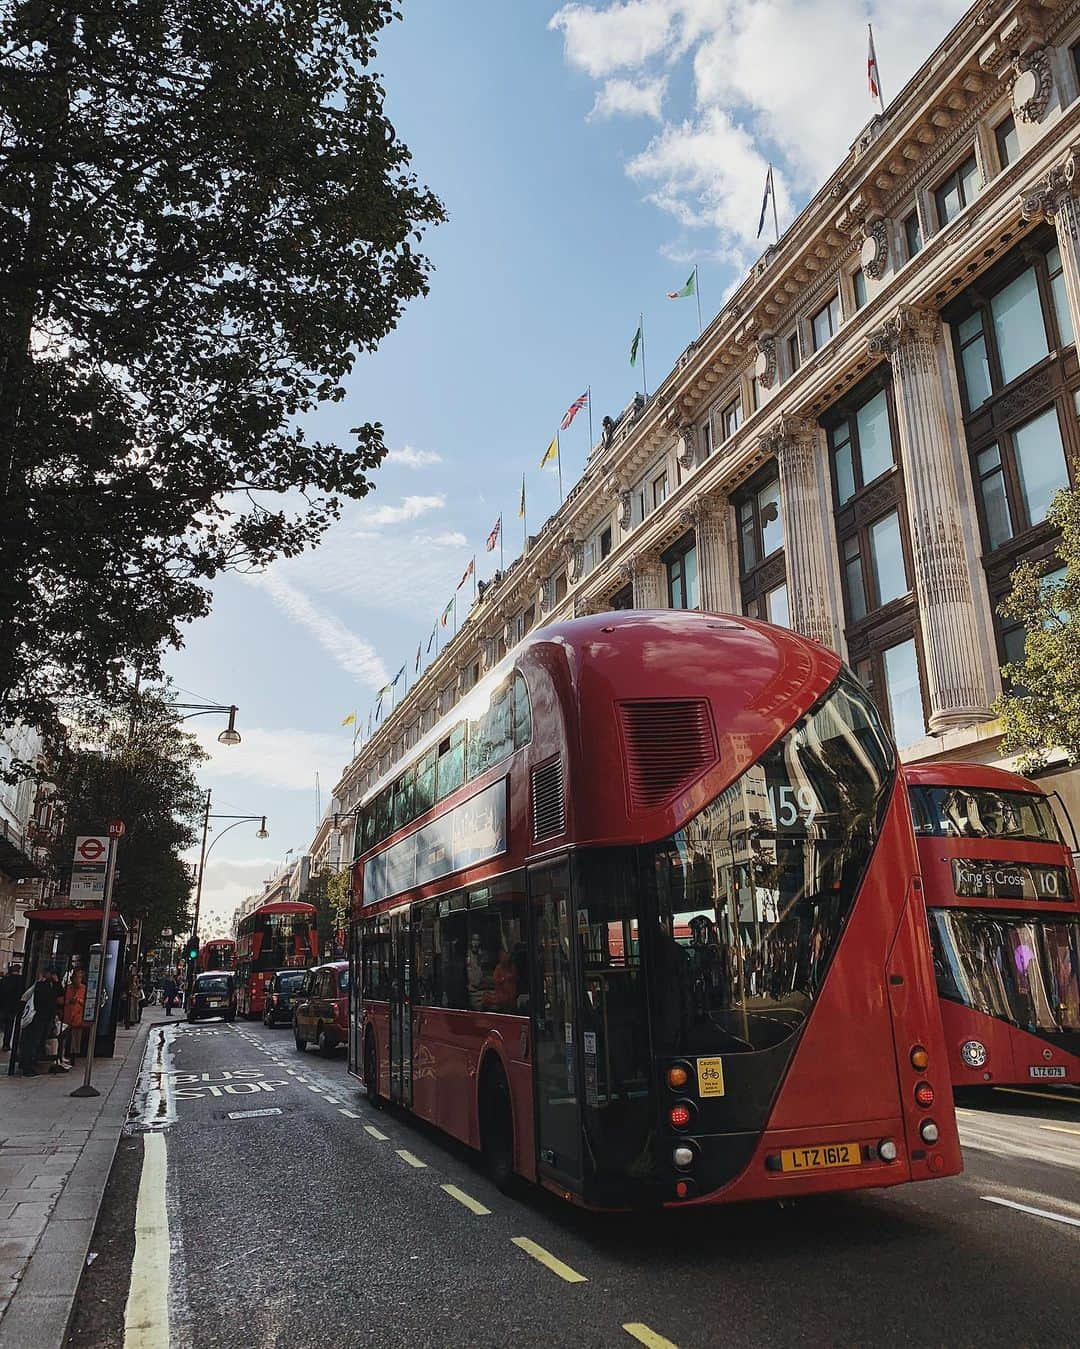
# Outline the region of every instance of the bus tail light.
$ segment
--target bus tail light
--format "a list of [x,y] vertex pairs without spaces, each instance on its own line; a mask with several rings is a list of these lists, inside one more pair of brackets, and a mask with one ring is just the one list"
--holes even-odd
[[666,1075],[667,1085],[673,1090],[678,1091],[686,1087],[690,1079],[690,1072],[686,1065],[678,1063],[668,1068]]
[[672,1127],[678,1130],[684,1130],[691,1124],[694,1114],[694,1107],[691,1101],[679,1101],[670,1108],[668,1115],[669,1121]]
[[878,1155],[883,1162],[890,1163],[895,1162],[898,1155],[898,1150],[896,1142],[891,1139],[882,1139],[877,1146]]
[[924,1120],[920,1126],[920,1136],[925,1143],[931,1145],[936,1143],[939,1139],[939,1129],[935,1122],[931,1120]]
[[923,1071],[928,1067],[929,1061],[929,1056],[927,1050],[921,1045],[914,1045],[910,1052],[910,1061],[913,1067],[919,1071]]
[[935,1100],[935,1093],[931,1084],[925,1081],[917,1084],[914,1092],[915,1100],[920,1107],[927,1109],[933,1105]]
[[691,1147],[684,1145],[680,1145],[674,1148],[672,1156],[675,1167],[681,1169],[685,1169],[691,1166],[695,1159],[694,1151]]

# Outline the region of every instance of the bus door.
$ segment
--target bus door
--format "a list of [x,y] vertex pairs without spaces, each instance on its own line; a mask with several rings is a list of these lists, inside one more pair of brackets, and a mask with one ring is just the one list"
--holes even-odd
[[390,1099],[406,1106],[412,1105],[412,1045],[410,912],[407,908],[390,916],[391,938],[391,961],[389,1003],[390,1066]]
[[541,1173],[571,1188],[580,1189],[582,1181],[582,1134],[577,1059],[577,977],[569,866],[563,861],[530,869],[528,874],[533,936],[534,1058],[538,1163]]

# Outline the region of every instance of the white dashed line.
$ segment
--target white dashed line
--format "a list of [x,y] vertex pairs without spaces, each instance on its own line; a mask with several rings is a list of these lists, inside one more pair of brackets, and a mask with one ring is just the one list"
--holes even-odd
[[370,1125],[365,1125],[364,1130],[372,1137],[380,1141],[388,1141],[389,1136],[382,1132],[374,1126]]
[[345,1108],[340,1108],[338,1112],[351,1119],[358,1119],[361,1117],[353,1112]]
[[993,1196],[982,1196],[983,1201],[1003,1206],[1029,1214],[1080,1228],[1080,1219],[1022,1204],[1002,1198]]

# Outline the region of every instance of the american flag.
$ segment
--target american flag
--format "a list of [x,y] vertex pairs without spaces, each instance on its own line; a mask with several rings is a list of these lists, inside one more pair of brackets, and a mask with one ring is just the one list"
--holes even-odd
[[588,406],[589,397],[588,390],[579,397],[573,401],[567,410],[560,424],[560,430],[567,430],[571,425],[577,413]]
[[486,551],[493,551],[497,545],[501,531],[502,525],[502,517],[500,516],[494,527],[487,537],[486,544]]

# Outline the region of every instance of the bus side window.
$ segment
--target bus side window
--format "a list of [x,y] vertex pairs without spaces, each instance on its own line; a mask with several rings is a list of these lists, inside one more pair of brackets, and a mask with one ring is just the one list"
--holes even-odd
[[435,802],[435,774],[436,752],[432,749],[417,763],[413,807],[413,818],[418,817],[429,811]]
[[414,956],[414,967],[413,1002],[420,1005],[441,1006],[439,927],[436,901],[430,901],[413,910]]
[[448,1008],[463,1009],[469,1008],[467,972],[468,949],[467,944],[467,912],[464,907],[465,897],[460,894],[439,901],[438,939],[441,958],[440,1005]]
[[527,687],[524,677],[519,672],[514,675],[513,695],[514,713],[514,740],[515,748],[519,749],[531,741],[531,712]]
[[438,746],[438,759],[436,767],[436,798],[441,800],[463,784],[465,771],[465,724],[461,723],[453,728],[449,736]]
[[526,901],[523,875],[507,876],[472,890],[470,898],[466,968],[470,1006],[474,1008],[512,1014],[527,1014],[529,1007],[528,962],[524,931]]

